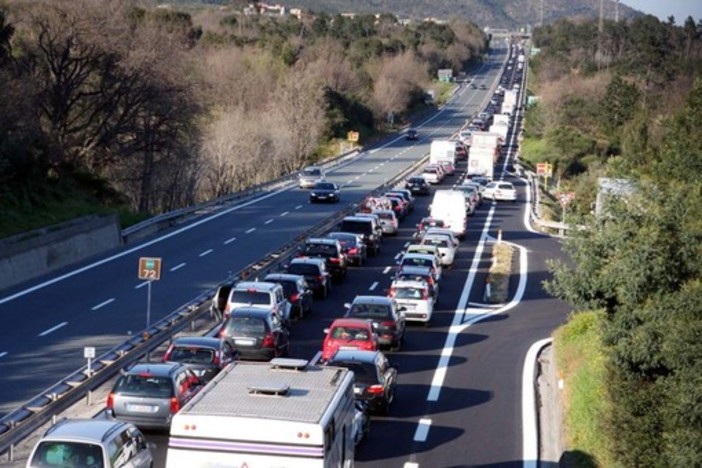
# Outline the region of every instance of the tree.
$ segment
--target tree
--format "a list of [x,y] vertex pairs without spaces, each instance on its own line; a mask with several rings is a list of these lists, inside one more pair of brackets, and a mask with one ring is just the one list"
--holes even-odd
[[601,113],[601,126],[609,132],[622,126],[632,118],[637,109],[639,100],[641,93],[635,85],[627,83],[619,76],[615,76],[607,87],[605,95],[600,104]]

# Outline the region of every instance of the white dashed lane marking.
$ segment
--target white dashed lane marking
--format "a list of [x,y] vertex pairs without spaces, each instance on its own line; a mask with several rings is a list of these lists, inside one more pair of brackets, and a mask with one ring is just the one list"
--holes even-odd
[[204,251],[199,254],[199,257],[203,257],[213,252],[213,249],[209,249],[205,251]]
[[59,324],[42,332],[38,334],[39,338],[47,335],[67,325],[69,323],[67,322],[63,322]]
[[233,238],[228,239],[225,241],[224,242],[225,245],[227,245],[235,241],[236,239],[236,237],[231,237]]
[[378,285],[378,282],[374,282],[369,288],[370,292],[371,291],[375,290]]
[[97,310],[115,301],[115,298],[111,298],[91,308],[93,311]]
[[413,440],[416,442],[425,442],[427,438],[430,426],[431,426],[431,420],[422,418],[419,421]]
[[251,228],[249,229],[244,233],[249,234],[255,231],[257,229],[255,228]]
[[187,264],[184,262],[177,265],[175,266],[170,269],[171,272],[173,272],[185,266]]

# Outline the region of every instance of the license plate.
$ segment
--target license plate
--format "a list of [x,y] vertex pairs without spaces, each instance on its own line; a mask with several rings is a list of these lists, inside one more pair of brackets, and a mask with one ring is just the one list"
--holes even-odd
[[255,340],[251,339],[235,339],[234,342],[237,345],[251,346],[255,344]]
[[362,389],[358,388],[354,388],[354,394],[357,395],[362,394]]
[[144,413],[151,413],[154,411],[154,407],[150,405],[149,405],[130,404],[128,407],[130,411]]

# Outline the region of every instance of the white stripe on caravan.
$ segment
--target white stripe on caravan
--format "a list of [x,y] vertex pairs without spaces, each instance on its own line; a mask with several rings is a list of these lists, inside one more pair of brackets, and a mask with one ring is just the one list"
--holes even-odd
[[169,441],[169,448],[177,448],[197,450],[233,452],[238,453],[265,454],[273,454],[295,456],[324,457],[324,447],[320,446],[303,446],[280,444],[273,444],[238,441],[228,441],[205,439],[183,438],[170,436]]

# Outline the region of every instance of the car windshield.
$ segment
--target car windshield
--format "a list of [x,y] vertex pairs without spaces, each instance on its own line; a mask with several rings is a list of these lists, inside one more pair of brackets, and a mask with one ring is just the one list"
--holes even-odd
[[395,298],[400,299],[422,299],[423,295],[423,290],[419,288],[413,287],[403,287],[395,289]]
[[304,169],[302,174],[306,176],[320,176],[321,174],[321,170],[317,168],[308,168]]
[[254,317],[244,317],[230,316],[226,324],[226,331],[231,336],[257,337],[265,334],[266,328],[264,320]]
[[183,347],[175,347],[172,349],[168,360],[171,361],[195,364],[209,364],[215,361],[215,350],[210,348],[181,346]]
[[401,264],[402,266],[407,265],[415,266],[432,267],[433,265],[431,260],[422,258],[412,257],[404,257]]
[[50,441],[43,441],[39,443],[29,466],[46,468],[53,467],[77,467],[79,466],[95,468],[104,468],[102,450],[101,445],[84,442]]
[[148,373],[140,374],[129,374],[121,377],[117,383],[114,392],[121,394],[138,396],[142,397],[163,398],[170,398],[173,394],[173,385],[171,379],[167,377],[154,376]]
[[335,188],[334,184],[332,183],[317,183],[314,188],[317,190],[334,190]]
[[304,255],[312,256],[316,255],[327,256],[333,256],[337,255],[337,250],[335,245],[323,244],[306,244],[303,250]]
[[266,292],[253,291],[245,290],[233,290],[231,298],[231,302],[236,303],[242,303],[256,305],[263,305],[270,304],[270,294]]
[[317,266],[309,264],[293,263],[287,267],[287,272],[291,274],[295,274],[305,276],[311,276],[319,274],[319,270]]
[[373,228],[371,222],[369,221],[346,220],[342,222],[341,229],[351,232],[360,233],[373,233]]
[[336,339],[345,340],[368,340],[370,336],[367,329],[348,327],[337,326],[332,329],[331,334],[332,338]]
[[329,237],[337,239],[343,248],[347,248],[352,247],[356,245],[357,239],[355,235],[334,235]]
[[409,182],[413,184],[421,184],[425,183],[425,179],[424,179],[420,177],[414,177],[409,179]]
[[328,365],[344,367],[353,371],[355,381],[362,384],[371,385],[379,383],[378,374],[376,368],[373,364],[360,362],[338,361],[332,361]]
[[294,294],[298,292],[297,283],[294,281],[274,281],[277,283],[281,285],[283,289],[284,295],[288,298],[289,298]]
[[362,303],[358,304],[353,304],[349,312],[349,316],[357,317],[362,318],[384,318],[390,316],[390,310],[388,306],[377,304],[365,304]]
[[444,238],[425,238],[423,241],[424,244],[433,245],[441,248],[448,247],[449,247],[448,239]]

